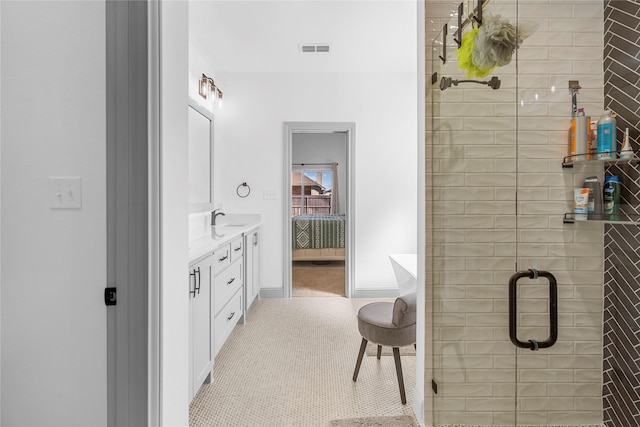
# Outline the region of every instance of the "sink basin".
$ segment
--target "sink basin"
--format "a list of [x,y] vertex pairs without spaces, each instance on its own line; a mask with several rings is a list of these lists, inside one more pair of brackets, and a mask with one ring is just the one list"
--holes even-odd
[[248,224],[218,224],[220,225],[216,225],[216,227],[243,227],[247,225]]

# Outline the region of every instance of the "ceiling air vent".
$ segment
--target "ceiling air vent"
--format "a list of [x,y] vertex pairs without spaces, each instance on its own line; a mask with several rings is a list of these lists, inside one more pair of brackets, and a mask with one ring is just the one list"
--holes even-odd
[[299,47],[299,51],[303,53],[329,53],[330,51],[330,45],[326,44],[300,44]]

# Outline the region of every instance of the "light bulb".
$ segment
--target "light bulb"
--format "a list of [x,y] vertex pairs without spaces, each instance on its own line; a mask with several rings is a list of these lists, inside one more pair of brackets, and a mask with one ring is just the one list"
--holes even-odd
[[205,75],[204,74],[202,78],[199,82],[199,95],[203,97],[205,99],[207,99],[208,95],[208,87],[209,89],[208,81]]

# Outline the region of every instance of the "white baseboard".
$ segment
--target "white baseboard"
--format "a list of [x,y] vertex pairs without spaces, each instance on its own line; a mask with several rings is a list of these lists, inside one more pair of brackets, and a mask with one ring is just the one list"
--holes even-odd
[[261,289],[259,294],[261,299],[263,298],[270,299],[280,299],[285,298],[284,293],[284,289],[280,288],[273,288],[271,289],[267,288],[265,289]]
[[[399,292],[397,288],[381,288],[377,289],[356,289],[353,298],[395,298],[399,296]],[[265,288],[260,290],[260,298],[277,298],[285,298],[284,293],[284,289],[280,288]]]
[[356,289],[353,296],[355,298],[395,298],[399,296],[399,292],[398,288],[381,288],[377,289]]

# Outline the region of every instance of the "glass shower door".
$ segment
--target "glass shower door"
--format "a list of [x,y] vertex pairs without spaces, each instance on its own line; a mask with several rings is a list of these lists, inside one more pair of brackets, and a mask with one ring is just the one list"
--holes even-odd
[[[507,65],[495,68],[486,78],[468,77],[458,64],[458,19],[454,16],[432,44],[432,136],[431,177],[433,234],[431,244],[433,259],[433,424],[469,426],[582,426],[602,424],[602,224],[563,224],[564,213],[573,210],[573,187],[581,187],[585,176],[603,174],[598,165],[586,165],[571,171],[562,169],[571,117],[571,96],[568,90],[568,80],[580,79],[582,107],[595,112],[602,108],[602,3],[581,1],[486,0],[483,16],[498,15],[518,29],[530,33]],[[462,23],[468,18],[470,2],[462,3]],[[463,35],[473,26],[466,24]]]
[[[604,267],[603,224],[597,222],[563,223],[564,213],[573,211],[573,189],[583,187],[585,177],[596,176],[602,182],[604,171],[603,164],[596,162],[563,169],[562,160],[568,153],[568,140],[573,107],[569,81],[578,81],[577,105],[595,118],[603,111],[603,45],[604,25],[603,2],[579,1],[542,2],[531,0],[516,1],[518,29],[531,34],[517,51],[516,68],[516,155],[517,159],[516,226],[517,271],[526,272],[530,269],[550,272],[557,283],[557,291],[554,296],[550,277],[522,278],[517,285],[517,333],[520,340],[530,344],[530,348],[517,348],[516,426],[582,426],[601,425],[603,421],[602,373],[603,369],[603,289]],[[558,338],[549,348],[538,348],[537,343],[554,337]]]
[[[434,372],[434,425],[516,425],[516,349],[510,341],[508,331],[508,281],[516,268],[516,176],[517,166],[515,105],[517,100],[515,64],[503,67],[486,78],[470,78],[482,82],[489,82],[492,76],[500,80],[499,89],[471,81],[459,67],[455,50],[459,39],[457,18],[453,17],[433,46],[434,63],[433,76],[433,200],[434,302],[433,306]],[[506,17],[515,18],[515,4],[500,4],[500,13]],[[469,15],[463,12],[462,21]]]

